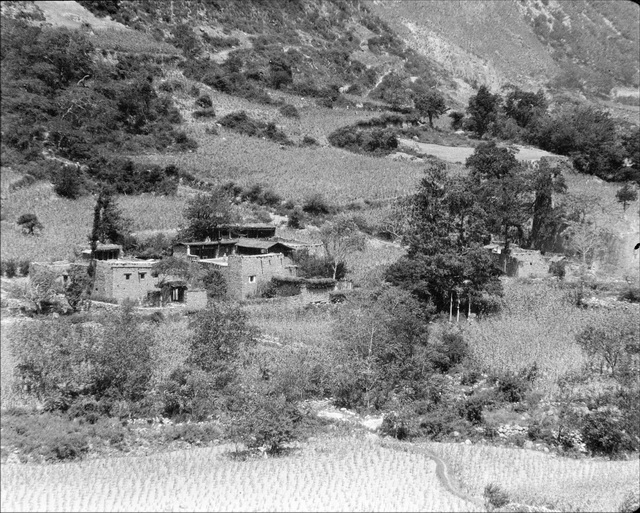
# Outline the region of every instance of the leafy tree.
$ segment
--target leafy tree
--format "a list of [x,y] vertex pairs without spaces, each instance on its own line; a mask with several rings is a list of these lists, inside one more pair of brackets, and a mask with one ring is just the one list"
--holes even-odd
[[564,218],[562,210],[553,206],[553,194],[565,194],[567,189],[561,166],[555,165],[546,157],[542,157],[539,162],[539,167],[533,178],[533,184],[535,192],[535,198],[533,204],[533,216],[530,237],[530,246],[540,250],[553,249],[556,241],[564,225]]
[[232,417],[231,438],[237,442],[241,442],[249,449],[253,450],[257,449],[263,450],[266,455],[276,455],[281,452],[285,444],[296,440],[299,436],[298,425],[302,419],[302,415],[294,403],[290,401],[282,394],[278,395],[271,392],[264,384],[261,388],[255,386],[251,392],[244,393],[242,405]]
[[552,116],[548,116],[537,124],[535,139],[542,149],[571,157],[574,167],[580,172],[598,176],[605,179],[615,179],[623,164],[625,151],[619,139],[615,122],[608,112],[596,110],[592,107],[577,106],[566,108]]
[[386,75],[378,86],[373,92],[375,96],[388,103],[392,106],[397,108],[409,102],[410,97],[407,89],[403,83],[403,79],[396,73],[393,72]]
[[623,204],[623,210],[626,211],[628,204],[637,200],[638,198],[638,193],[636,189],[630,183],[626,183],[624,186],[619,189],[616,193],[616,198],[618,202]]
[[546,111],[548,105],[542,89],[536,93],[528,92],[515,87],[512,91],[507,94],[505,101],[504,109],[507,116],[515,120],[519,127],[526,128],[533,121],[535,117],[543,115]]
[[95,347],[91,359],[94,366],[93,375],[92,391],[97,399],[103,398],[106,407],[110,410],[116,401],[123,400],[130,402],[136,402],[144,399],[153,370],[148,331],[142,324],[133,310],[133,303],[125,302],[120,309],[117,315],[109,318],[106,324],[101,343]]
[[27,234],[34,235],[36,231],[42,230],[44,227],[35,214],[31,213],[22,214],[18,219],[17,224],[22,227],[23,232],[26,232]]
[[107,243],[120,244],[124,246],[129,236],[131,221],[124,216],[118,206],[114,197],[109,189],[105,188],[99,193],[94,210],[94,217],[92,231],[90,237],[91,249],[93,254],[97,248],[98,243],[106,244]]
[[236,378],[237,368],[240,362],[243,352],[254,344],[255,331],[248,323],[247,314],[233,305],[215,302],[209,305],[208,309],[198,312],[193,321],[194,334],[189,342],[189,355],[187,363],[191,366],[213,375],[219,389],[228,385]]
[[202,280],[207,291],[208,297],[214,299],[221,299],[226,297],[227,289],[226,281],[224,276],[218,269],[209,269],[203,277]]
[[530,183],[516,159],[513,150],[499,147],[493,142],[478,145],[473,155],[467,159],[466,165],[471,168],[470,176],[475,185],[476,193],[486,207],[489,214],[488,218],[492,232],[502,234],[504,238],[505,252],[509,252],[509,247],[512,237],[510,228],[516,228],[519,240],[523,240],[524,234],[523,227],[529,217],[529,211],[527,199],[530,193]]
[[[428,169],[414,198],[409,233],[403,238],[408,247],[407,255],[388,268],[385,280],[408,290],[425,303],[432,303],[438,311],[447,311],[454,295],[459,299],[472,300],[477,310],[484,298],[495,294],[501,295],[501,285],[497,278],[500,272],[495,266],[490,254],[481,246],[486,242],[487,229],[480,220],[486,217],[480,202],[468,204],[460,211],[464,187],[447,177],[443,165],[439,164]],[[468,214],[476,209],[477,218]]]
[[365,238],[354,221],[344,216],[337,216],[332,223],[327,223],[321,227],[320,233],[320,237],[326,252],[327,258],[332,262],[333,270],[333,279],[336,279],[339,264],[345,262],[347,257],[354,252],[363,251],[365,246]]
[[437,119],[446,112],[448,108],[445,103],[445,97],[438,91],[434,89],[430,90],[414,92],[412,96],[414,102],[414,106],[421,116],[428,116],[430,128],[433,128],[433,118]]
[[468,104],[467,111],[470,117],[474,130],[478,137],[482,137],[487,131],[490,124],[495,122],[501,102],[501,97],[490,93],[487,87],[482,85],[475,96],[470,97]]
[[54,272],[47,269],[41,269],[32,273],[27,284],[21,288],[17,287],[12,291],[18,298],[23,299],[29,302],[34,306],[36,314],[46,313],[49,308],[54,304],[56,296],[61,290],[61,286],[56,280],[57,276]]
[[219,236],[218,226],[233,222],[234,217],[231,211],[231,203],[228,195],[223,189],[217,189],[208,194],[199,194],[188,201],[185,211],[185,217],[189,224],[185,230],[183,236],[189,240],[204,240],[207,238],[217,239]]
[[59,196],[71,199],[76,199],[84,193],[84,181],[81,169],[74,169],[70,166],[62,166],[55,179],[54,184],[54,190]]

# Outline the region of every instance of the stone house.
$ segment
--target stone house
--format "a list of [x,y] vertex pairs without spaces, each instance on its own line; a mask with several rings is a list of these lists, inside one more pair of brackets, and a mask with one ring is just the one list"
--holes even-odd
[[[122,246],[115,244],[106,244],[98,243],[94,256],[94,260],[112,260],[121,258],[123,254],[122,250]],[[87,261],[91,260],[91,248],[83,249],[81,253],[83,260]]]
[[178,243],[173,246],[173,256],[185,257],[191,260],[204,259],[213,259],[227,256],[235,253],[236,247],[237,239],[223,239],[215,241],[187,242],[182,242]]
[[490,251],[495,261],[505,274],[510,277],[539,278],[549,276],[549,271],[551,264],[564,259],[563,255],[548,253],[543,254],[537,250],[529,250],[521,248],[511,243],[509,255],[504,253],[504,245],[500,243],[493,243],[483,246],[486,250]]
[[297,266],[293,265],[290,259],[281,253],[266,253],[251,255],[233,255],[217,259],[200,260],[201,265],[212,266],[221,272],[225,279],[227,287],[227,295],[230,299],[241,300],[258,295],[261,287],[265,286],[274,277],[297,276]]
[[111,298],[121,301],[126,299],[137,300],[145,298],[150,291],[157,290],[158,278],[152,275],[152,270],[155,260],[108,260],[104,261],[98,260],[96,263],[94,285],[92,296]]

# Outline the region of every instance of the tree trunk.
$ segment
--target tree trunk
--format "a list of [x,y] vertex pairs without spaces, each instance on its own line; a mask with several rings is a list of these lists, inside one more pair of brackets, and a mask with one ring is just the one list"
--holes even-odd
[[433,127],[433,123],[432,121],[433,115],[431,113],[427,113],[429,121],[430,128],[435,128]]

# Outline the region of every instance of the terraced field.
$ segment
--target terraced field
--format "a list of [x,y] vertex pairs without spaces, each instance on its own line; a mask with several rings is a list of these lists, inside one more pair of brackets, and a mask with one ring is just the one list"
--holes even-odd
[[2,511],[333,511],[483,511],[478,505],[459,498],[447,491],[437,478],[435,462],[423,454],[401,452],[383,448],[375,440],[349,437],[315,440],[295,453],[282,458],[252,459],[245,461],[231,460],[224,454],[233,448],[226,446],[161,454],[147,457],[104,459],[59,465],[2,465]]

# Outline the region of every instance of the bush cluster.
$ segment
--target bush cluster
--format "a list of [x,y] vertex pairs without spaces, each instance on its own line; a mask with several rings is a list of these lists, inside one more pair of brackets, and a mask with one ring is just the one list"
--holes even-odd
[[276,127],[274,123],[265,123],[254,119],[247,115],[246,111],[237,111],[229,114],[220,119],[219,123],[223,126],[248,136],[266,138],[278,143],[286,145],[291,145],[293,144],[284,132]]
[[3,259],[0,263],[0,275],[4,276],[8,278],[12,278],[20,276],[28,276],[30,268],[30,261],[28,260]]
[[371,130],[360,130],[353,127],[343,127],[331,133],[328,137],[329,142],[334,146],[358,153],[364,153],[384,156],[396,150],[398,146],[398,141],[394,130],[390,129],[383,129],[375,128]]

